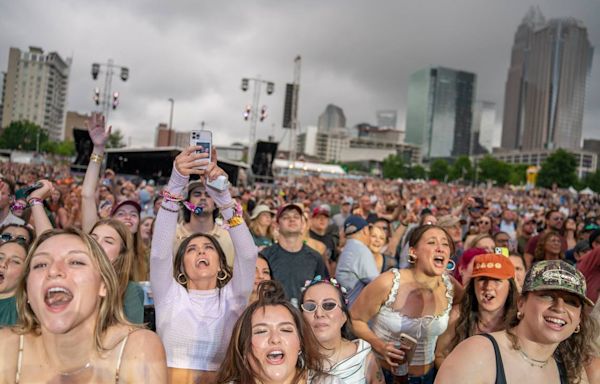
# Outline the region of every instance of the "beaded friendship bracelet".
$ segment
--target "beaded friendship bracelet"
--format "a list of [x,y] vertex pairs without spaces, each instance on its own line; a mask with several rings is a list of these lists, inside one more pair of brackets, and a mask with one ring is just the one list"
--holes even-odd
[[43,200],[39,198],[33,197],[32,197],[27,200],[28,204],[32,207],[36,205],[43,205]]
[[163,204],[161,204],[161,208],[169,212],[178,213],[179,211],[179,209],[174,209],[167,207]]
[[184,200],[184,196],[183,195],[179,195],[172,193],[165,189],[166,190],[161,191],[159,195],[166,201],[180,202]]

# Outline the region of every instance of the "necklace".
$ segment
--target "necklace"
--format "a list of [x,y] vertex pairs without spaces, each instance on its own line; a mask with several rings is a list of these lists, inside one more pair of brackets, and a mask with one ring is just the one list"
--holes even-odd
[[526,361],[533,367],[537,367],[541,369],[542,369],[549,363],[550,359],[551,358],[549,358],[545,360],[540,360],[534,359],[528,356],[526,352],[522,350],[522,348],[517,349],[517,350],[522,358]]
[[75,375],[91,367],[91,361],[88,361],[85,365],[81,367],[76,369],[69,372],[58,372],[60,375],[65,377]]

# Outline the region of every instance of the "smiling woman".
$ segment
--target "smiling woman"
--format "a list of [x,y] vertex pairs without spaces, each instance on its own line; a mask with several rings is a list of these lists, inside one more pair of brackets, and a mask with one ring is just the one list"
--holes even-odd
[[117,277],[111,264],[101,247],[90,237],[75,229],[47,231],[36,240],[24,263],[24,276],[19,285],[17,295],[19,322],[17,327],[0,330],[0,382],[28,383],[33,382],[83,382],[106,383],[139,381],[161,383],[166,381],[166,368],[164,350],[156,334],[133,325],[126,321],[120,304]]
[[26,244],[15,239],[16,240],[10,240],[0,245],[0,327],[15,324],[17,319],[16,301],[15,294],[20,280],[24,270],[24,263],[27,252]]
[[586,285],[584,277],[571,265],[563,261],[551,260],[537,262],[528,272],[522,289],[523,294],[518,301],[518,311],[509,319],[508,328],[503,331],[471,337],[459,344],[443,363],[436,379],[436,383],[450,384],[455,383],[515,383],[527,378],[530,382],[541,383],[572,383],[587,382],[583,365],[590,363],[592,356],[592,346],[590,341],[598,332],[596,323],[589,318],[587,307],[593,304],[585,295]]

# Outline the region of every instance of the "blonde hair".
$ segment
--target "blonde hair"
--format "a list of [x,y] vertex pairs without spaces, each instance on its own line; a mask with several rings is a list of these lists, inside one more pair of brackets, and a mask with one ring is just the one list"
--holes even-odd
[[116,271],[119,284],[119,292],[122,297],[124,296],[128,284],[131,279],[133,261],[135,256],[133,250],[133,238],[129,229],[121,222],[115,219],[105,218],[95,223],[90,232],[90,234],[97,228],[103,225],[108,226],[115,230],[119,236],[121,241],[121,245],[118,257],[112,263],[114,270]]
[[93,238],[75,227],[66,229],[54,229],[45,232],[37,238],[27,255],[24,265],[24,273],[16,294],[17,309],[19,316],[19,324],[12,329],[19,334],[33,333],[37,335],[41,335],[41,325],[36,315],[28,302],[27,282],[30,271],[31,261],[33,256],[40,245],[56,236],[63,235],[75,236],[83,242],[88,251],[92,263],[99,271],[101,279],[107,292],[104,297],[97,296],[98,313],[94,332],[95,348],[100,352],[107,350],[102,343],[102,339],[109,327],[120,324],[136,328],[139,327],[128,322],[125,317],[123,310],[122,297],[119,293],[119,284],[115,270],[103,250]]

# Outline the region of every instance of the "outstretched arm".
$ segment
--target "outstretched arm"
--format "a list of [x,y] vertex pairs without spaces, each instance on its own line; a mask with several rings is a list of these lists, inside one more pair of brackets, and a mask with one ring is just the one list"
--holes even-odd
[[98,113],[92,113],[91,117],[86,123],[87,128],[91,139],[94,145],[93,151],[86,172],[82,188],[82,228],[86,233],[90,231],[98,219],[96,202],[95,198],[95,194],[105,149],[105,144],[111,132],[111,127],[105,128],[105,119],[103,115]]
[[[234,294],[248,297],[252,291],[255,275],[255,268],[258,251],[251,234],[245,222],[240,215],[242,213],[236,211],[237,204],[235,205],[228,188],[223,191],[219,191],[207,185],[207,192],[215,202],[226,222],[232,219],[229,230],[228,230],[235,249],[235,254],[232,279],[229,283]],[[212,155],[212,163],[206,168],[206,176],[208,181],[212,181],[221,175],[226,177],[226,173],[216,165],[217,157],[216,151],[213,148]]]
[[[173,277],[173,240],[176,230],[179,208],[178,203],[165,199],[162,203],[156,218],[152,242],[150,260],[150,278],[155,302],[157,303],[166,298],[170,287],[175,283]],[[203,175],[205,170],[195,169],[198,165],[195,160],[207,157],[207,154],[195,154],[196,147],[189,147],[182,152],[176,157],[170,179],[166,190],[172,195],[180,195],[187,184],[190,174],[196,174]]]

